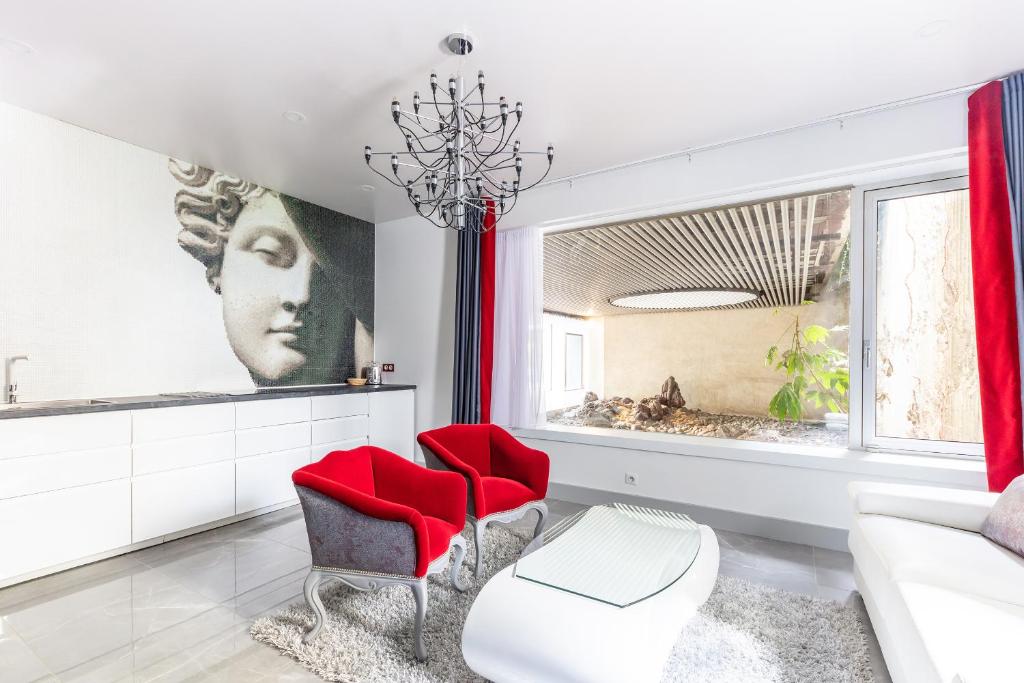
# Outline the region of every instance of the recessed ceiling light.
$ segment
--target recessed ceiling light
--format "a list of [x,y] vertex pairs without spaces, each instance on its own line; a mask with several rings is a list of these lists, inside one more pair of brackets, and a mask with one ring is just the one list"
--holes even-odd
[[302,113],[294,110],[291,110],[283,112],[282,116],[287,122],[297,124],[305,122],[307,117]]
[[715,308],[744,303],[756,300],[761,295],[754,290],[706,288],[704,289],[687,289],[627,295],[611,298],[610,302],[613,306],[645,310],[675,310]]
[[376,188],[372,185],[368,184],[364,184],[360,186],[360,189],[365,192],[373,192]]
[[24,42],[9,38],[0,37],[0,48],[14,54],[24,55],[34,52],[34,48],[30,45]]
[[920,26],[915,32],[916,36],[920,38],[929,38],[934,37],[943,32],[950,22],[944,19],[940,19],[938,20],[930,21]]

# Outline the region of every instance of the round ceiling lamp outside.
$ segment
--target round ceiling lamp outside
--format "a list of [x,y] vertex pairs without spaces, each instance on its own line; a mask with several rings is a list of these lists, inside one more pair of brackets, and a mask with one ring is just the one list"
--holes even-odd
[[741,289],[705,288],[676,290],[624,295],[611,298],[608,302],[617,307],[644,310],[679,310],[717,308],[755,301],[761,295],[758,291]]

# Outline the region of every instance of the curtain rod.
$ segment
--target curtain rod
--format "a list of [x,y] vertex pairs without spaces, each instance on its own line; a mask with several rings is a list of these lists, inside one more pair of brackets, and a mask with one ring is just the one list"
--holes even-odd
[[611,172],[645,164],[659,162],[708,151],[741,143],[787,133],[824,124],[911,105],[949,97],[974,90],[991,81],[1005,79],[1014,72],[985,81],[886,103],[839,113],[809,122],[763,132],[751,135],[738,137],[715,143],[690,147],[677,151],[611,166],[552,179],[539,184],[538,188]]

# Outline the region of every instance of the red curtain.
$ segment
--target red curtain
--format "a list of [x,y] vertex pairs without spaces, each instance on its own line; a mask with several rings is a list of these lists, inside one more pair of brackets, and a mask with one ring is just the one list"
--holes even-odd
[[1022,429],[1021,381],[1016,302],[1016,275],[1014,269],[1014,251],[1003,126],[1003,83],[998,81],[986,85],[970,96],[968,103],[969,170],[973,281],[985,453],[990,491],[1002,491],[1013,478],[1024,473],[1024,439]]
[[496,220],[493,200],[488,199],[484,224],[485,232],[481,233],[480,254],[481,271],[480,278],[480,333],[479,340],[480,372],[479,376],[480,388],[480,423],[490,423],[493,362],[495,284],[495,272]]

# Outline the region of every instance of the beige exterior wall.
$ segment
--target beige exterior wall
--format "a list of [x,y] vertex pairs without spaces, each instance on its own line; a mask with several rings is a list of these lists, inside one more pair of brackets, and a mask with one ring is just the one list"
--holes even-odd
[[[621,396],[637,399],[657,394],[669,374],[676,378],[688,407],[711,412],[768,417],[768,402],[785,380],[784,373],[765,366],[763,357],[772,344],[787,345],[787,339],[780,339],[796,314],[800,315],[801,325],[818,324],[827,328],[848,323],[848,305],[845,296],[840,299],[834,297],[809,306],[779,308],[777,315],[772,308],[633,314],[604,317],[605,343],[604,397]],[[846,332],[833,333],[830,344],[845,351],[849,340]],[[825,411],[810,409],[808,418],[820,417]]]

